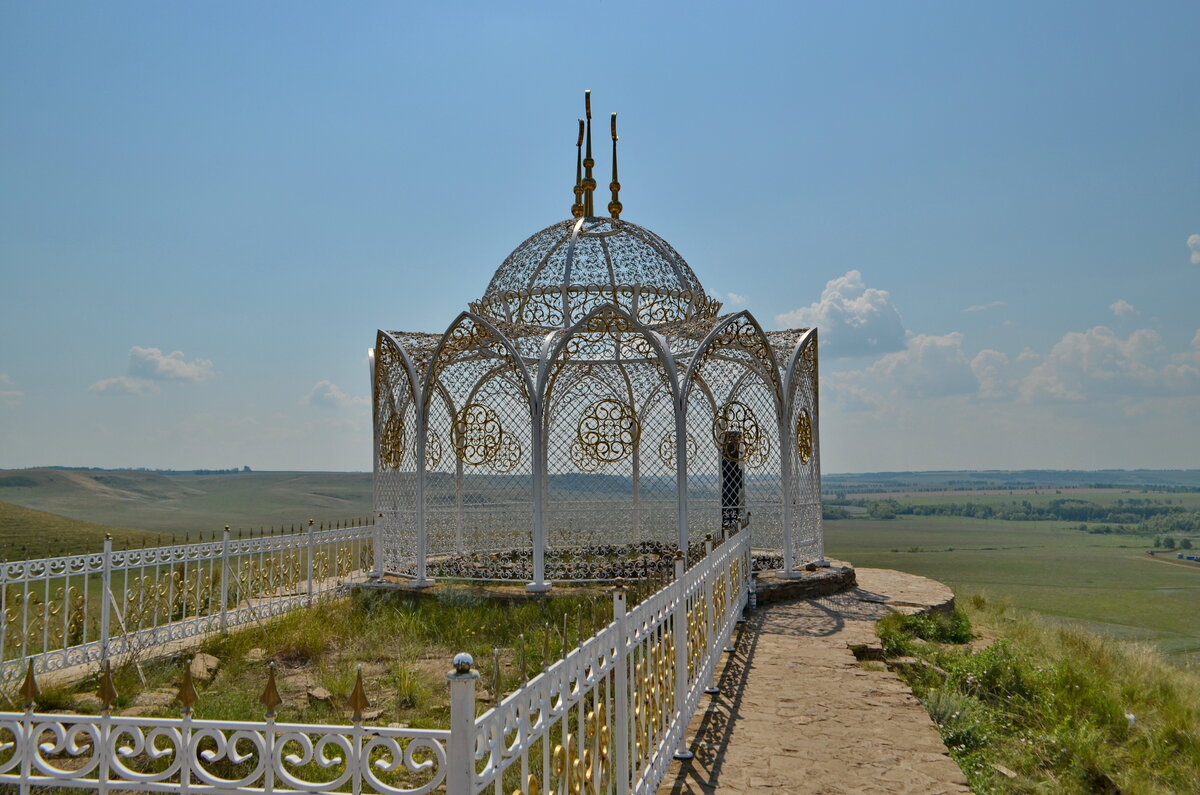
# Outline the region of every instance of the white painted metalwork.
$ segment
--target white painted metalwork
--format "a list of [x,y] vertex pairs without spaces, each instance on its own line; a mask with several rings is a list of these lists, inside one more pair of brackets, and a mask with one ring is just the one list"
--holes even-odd
[[65,787],[106,791],[229,793],[235,791],[286,793],[364,792],[391,795],[421,795],[441,790],[446,774],[447,730],[395,729],[361,725],[317,725],[278,723],[270,719],[258,722],[198,720],[186,713],[178,718],[25,713],[0,713],[0,781],[27,793],[31,787]]
[[694,559],[704,535],[723,536],[754,523],[756,568],[791,570],[822,559],[815,330],[763,331],[748,311],[724,315],[679,253],[657,235],[625,220],[587,216],[553,224],[522,243],[497,270],[483,296],[442,335],[379,331],[373,353],[376,500],[380,567],[419,586],[436,577],[526,582],[536,591],[563,580],[613,580],[637,570],[669,570],[669,555],[678,548]]
[[348,585],[365,580],[373,568],[373,528],[369,526],[314,530],[311,523],[305,531],[283,535],[231,540],[227,529],[220,540],[132,550],[114,550],[108,538],[101,553],[0,563],[0,682],[11,682],[22,673],[29,659],[39,674],[83,664],[96,664],[113,656],[154,647],[273,616],[327,596],[345,593]]

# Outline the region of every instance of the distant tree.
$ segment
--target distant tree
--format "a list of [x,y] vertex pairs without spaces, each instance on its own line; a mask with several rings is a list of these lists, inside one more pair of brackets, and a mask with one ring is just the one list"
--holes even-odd
[[1167,549],[1175,549],[1175,541],[1172,537],[1167,537],[1163,539],[1163,547]]
[[1188,550],[1192,549],[1193,545],[1191,540],[1187,538],[1183,538],[1180,543],[1180,548]]

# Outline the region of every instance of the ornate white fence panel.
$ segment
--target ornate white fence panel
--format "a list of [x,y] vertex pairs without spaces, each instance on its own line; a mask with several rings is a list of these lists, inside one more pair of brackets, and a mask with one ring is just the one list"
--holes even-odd
[[[746,603],[750,565],[750,533],[735,536],[686,572],[678,559],[676,580],[626,614],[623,592],[614,596],[615,621],[473,722],[475,763],[460,771],[451,752],[448,774],[449,792],[542,793],[654,793],[674,755],[686,756],[685,730],[705,690],[711,690],[717,662]],[[474,688],[472,678],[452,678],[452,688]]]
[[243,790],[278,793],[362,792],[395,795],[421,795],[441,789],[446,776],[447,730],[391,729],[352,725],[304,725],[280,723],[196,720],[189,717],[161,718],[28,713],[0,713],[0,782],[18,786],[23,794],[33,786],[153,792],[227,793]]
[[115,552],[109,539],[100,553],[0,563],[0,682],[11,682],[21,674],[30,658],[39,674],[92,662],[273,616],[332,594],[344,593],[347,585],[364,580],[373,568],[373,526],[315,531],[310,527],[307,531],[277,536],[230,540],[227,529],[222,540]]

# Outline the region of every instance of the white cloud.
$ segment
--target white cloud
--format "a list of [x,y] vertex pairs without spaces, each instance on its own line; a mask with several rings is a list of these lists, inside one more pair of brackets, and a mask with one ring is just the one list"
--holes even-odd
[[728,292],[727,296],[729,303],[736,305],[742,305],[746,304],[748,299],[744,296],[732,292]]
[[141,396],[159,393],[159,387],[152,381],[146,379],[126,376],[118,376],[99,381],[89,386],[87,391],[100,394],[120,395],[120,394]]
[[1009,375],[1009,360],[1007,354],[991,349],[983,349],[970,362],[970,367],[979,384],[979,396],[984,399],[999,400],[1011,397],[1014,393],[1016,385]]
[[1200,329],[1197,330],[1191,342],[1191,346],[1196,349],[1200,351]]
[[1108,307],[1117,318],[1127,318],[1138,314],[1137,310],[1128,302],[1123,299],[1119,299]]
[[1187,243],[1191,253],[1191,260],[1192,264],[1200,264],[1200,234],[1192,234],[1187,238]]
[[[21,398],[25,395],[22,391],[14,390],[0,390],[0,406],[5,407],[15,407],[20,404]],[[14,383],[12,378],[7,373],[0,373],[0,385],[12,386]]]
[[782,327],[818,327],[821,333],[822,352],[832,356],[857,356],[904,351],[906,335],[903,323],[887,291],[866,287],[859,270],[850,270],[844,275],[827,282],[820,300],[809,306],[776,316],[776,323]]
[[913,398],[930,399],[973,394],[979,391],[980,382],[962,349],[963,333],[954,332],[944,335],[910,335],[904,350],[887,354],[863,370],[834,373],[827,379],[833,387],[839,404],[848,410],[882,407],[882,398],[895,399]]
[[1001,308],[1007,306],[1006,302],[997,300],[986,304],[970,306],[962,310],[963,312],[970,313],[978,312],[996,308]]
[[165,355],[160,348],[144,348],[134,345],[130,350],[129,375],[138,378],[157,380],[180,380],[198,383],[214,377],[213,363],[209,360],[201,359],[186,360],[183,352],[177,350]]
[[303,401],[306,405],[312,405],[324,408],[339,409],[352,408],[369,405],[369,399],[365,397],[352,396],[348,394],[330,380],[321,380],[315,384]]
[[1192,356],[1169,357],[1159,334],[1149,329],[1138,329],[1123,339],[1107,327],[1098,326],[1083,332],[1068,332],[1024,379],[1020,387],[1021,395],[1026,400],[1042,399],[1076,401],[1185,394],[1200,388],[1200,359]]

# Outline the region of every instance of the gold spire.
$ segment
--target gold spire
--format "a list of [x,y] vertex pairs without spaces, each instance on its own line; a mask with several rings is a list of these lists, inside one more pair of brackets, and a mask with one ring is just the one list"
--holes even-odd
[[590,217],[594,216],[593,193],[596,187],[596,182],[592,175],[592,170],[594,163],[592,152],[591,118],[592,120],[590,90],[585,90],[586,141],[586,153],[583,163],[585,171],[583,182],[583,186],[585,193],[585,216]]
[[26,674],[22,687],[19,692],[23,699],[24,707],[28,710],[32,710],[36,700],[40,694],[40,689],[37,684],[34,674],[33,658],[29,657]]
[[575,197],[575,202],[572,208],[572,216],[576,218],[583,217],[584,211],[582,177],[582,146],[584,138],[585,126],[584,118],[578,120],[579,126],[577,142],[577,153],[576,176],[575,186],[573,190]]
[[175,699],[181,704],[182,712],[186,714],[190,714],[194,705],[198,701],[198,696],[193,681],[191,670],[191,664],[192,660],[190,657],[185,663],[182,683]]
[[270,661],[268,668],[268,680],[263,693],[260,697],[259,701],[266,709],[265,717],[269,719],[274,717],[277,709],[283,702],[276,685],[275,666],[274,661]]
[[611,117],[612,161],[612,180],[609,186],[612,194],[612,199],[608,206],[609,213],[613,219],[619,219],[623,207],[619,200],[620,184],[618,180],[617,149],[618,136],[617,131],[617,112],[612,112]]
[[364,690],[362,679],[362,666],[360,663],[357,670],[356,681],[352,692],[346,705],[352,709],[352,720],[356,723],[360,722],[363,716],[363,712],[370,706]]
[[101,679],[100,687],[97,694],[101,702],[102,707],[102,711],[110,711],[118,696],[112,679],[111,670],[111,661],[106,661]]

